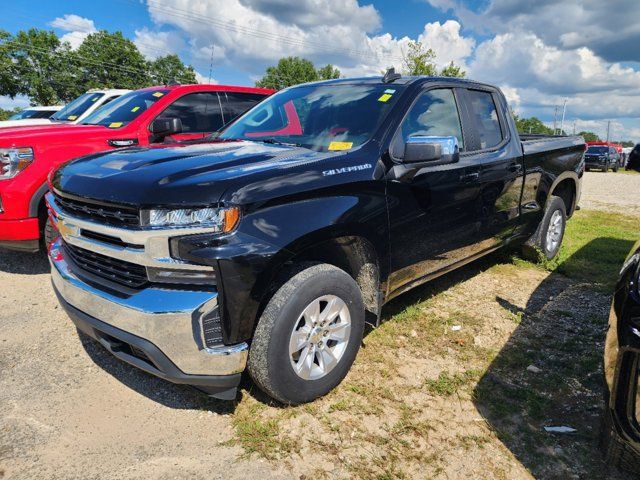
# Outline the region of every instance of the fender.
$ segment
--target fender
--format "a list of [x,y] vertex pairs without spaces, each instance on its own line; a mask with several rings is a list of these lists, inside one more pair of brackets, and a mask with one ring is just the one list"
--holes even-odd
[[178,256],[187,261],[213,265],[218,273],[218,285],[224,342],[230,344],[247,340],[251,337],[264,302],[278,284],[278,277],[291,260],[302,252],[313,252],[313,247],[329,240],[350,236],[364,238],[375,248],[382,281],[388,274],[388,241],[386,200],[384,196],[384,185],[380,183],[379,190],[375,195],[369,188],[366,193],[347,196],[321,197],[284,203],[254,211],[242,218],[238,230],[232,234],[217,238],[205,237],[183,237],[176,242]]
[[48,185],[45,181],[45,183],[39,187],[31,198],[29,202],[29,210],[28,208],[29,217],[33,218],[38,217],[39,207],[43,200],[44,196],[48,190]]
[[558,185],[563,181],[567,179],[573,180],[575,189],[575,194],[572,205],[570,211],[573,212],[579,200],[581,192],[581,185],[580,178],[575,171],[565,171],[558,175],[555,179],[551,185],[546,195],[546,199],[544,204],[546,209],[550,200],[551,195],[555,190]]

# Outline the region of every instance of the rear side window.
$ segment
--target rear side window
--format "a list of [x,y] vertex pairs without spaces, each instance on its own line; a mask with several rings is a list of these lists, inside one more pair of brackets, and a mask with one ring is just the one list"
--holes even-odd
[[211,133],[221,128],[224,124],[217,93],[213,92],[200,92],[183,96],[170,105],[160,116],[160,118],[179,118],[182,123],[183,133]]
[[225,124],[229,123],[250,109],[265,98],[263,95],[228,92],[219,92],[223,110]]
[[480,149],[486,149],[494,147],[501,143],[503,139],[503,135],[495,104],[493,99],[493,95],[489,92],[470,90],[467,93],[467,97],[471,118],[474,124],[479,137],[480,145]]
[[453,136],[457,138],[460,149],[464,150],[464,146],[460,119],[454,95],[452,89],[434,89],[422,93],[410,109],[403,121],[393,141],[392,148],[392,155],[397,158],[404,158],[404,147],[408,139],[413,136]]

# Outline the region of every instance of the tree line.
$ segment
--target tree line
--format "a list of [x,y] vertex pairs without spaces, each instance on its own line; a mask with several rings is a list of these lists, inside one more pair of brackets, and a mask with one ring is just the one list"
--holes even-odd
[[185,65],[178,56],[172,54],[158,57],[154,60],[147,60],[132,41],[124,37],[121,32],[110,33],[103,30],[88,35],[77,49],[73,50],[68,42],[62,42],[53,31],[32,28],[12,34],[0,29],[0,94],[12,97],[25,94],[33,105],[52,105],[66,103],[88,90],[95,88],[113,88],[136,89],[153,85],[164,84],[174,80],[181,83],[196,83],[195,71],[192,66]]

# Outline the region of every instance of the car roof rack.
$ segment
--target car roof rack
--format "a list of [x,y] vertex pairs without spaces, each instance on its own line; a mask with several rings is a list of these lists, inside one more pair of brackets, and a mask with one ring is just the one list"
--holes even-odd
[[385,83],[391,83],[401,78],[401,74],[395,72],[395,68],[393,67],[389,67],[383,77],[382,82]]

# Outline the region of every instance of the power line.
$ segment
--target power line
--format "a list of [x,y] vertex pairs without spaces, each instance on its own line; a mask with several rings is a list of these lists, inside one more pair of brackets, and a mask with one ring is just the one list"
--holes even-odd
[[[164,7],[155,0],[147,0],[147,4],[149,8],[162,13],[185,20],[190,20],[210,26],[214,25],[225,30],[258,38],[276,41],[294,46],[302,47],[309,46],[326,51],[335,52],[348,53],[361,58],[369,60],[373,58],[371,52],[338,46],[332,46],[322,42],[316,42],[309,40],[295,39],[282,35],[236,24],[234,21],[226,20],[222,20],[218,17],[211,17],[176,8],[168,8]],[[387,56],[386,59],[402,62],[404,60],[399,57]],[[122,2],[137,4],[137,0],[118,0]],[[376,55],[376,60],[380,60],[380,57]]]

